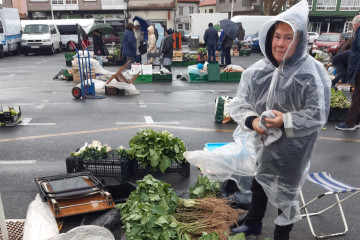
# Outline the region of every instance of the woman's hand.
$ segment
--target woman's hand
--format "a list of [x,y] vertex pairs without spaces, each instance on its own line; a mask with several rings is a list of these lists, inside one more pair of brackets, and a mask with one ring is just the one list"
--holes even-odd
[[268,128],[278,128],[282,126],[284,124],[283,119],[283,113],[280,112],[276,110],[272,110],[276,117],[273,119],[269,118],[265,118],[265,126]]
[[266,134],[266,131],[258,126],[259,125],[260,117],[258,117],[254,119],[252,123],[252,126],[255,131],[259,134],[262,135]]

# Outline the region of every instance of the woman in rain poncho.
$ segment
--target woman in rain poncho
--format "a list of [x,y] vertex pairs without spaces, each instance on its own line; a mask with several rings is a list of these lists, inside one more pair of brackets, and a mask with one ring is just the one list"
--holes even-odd
[[[153,26],[149,26],[147,29],[148,33],[148,46],[147,53],[156,53],[157,49],[156,44],[156,37],[154,33],[154,28]],[[152,56],[149,61],[149,63],[153,63],[154,59]]]
[[294,222],[300,220],[298,194],[309,168],[310,159],[318,133],[326,122],[329,110],[330,100],[330,80],[324,67],[307,53],[307,32],[308,4],[307,0],[303,0],[286,11],[282,13],[265,23],[260,31],[260,46],[266,58],[255,63],[244,72],[236,96],[230,105],[230,115],[239,125],[237,131],[252,131],[252,137],[248,140],[254,143],[262,141],[261,147],[257,150],[257,165],[255,177],[251,186],[252,196],[251,206],[248,213],[244,219],[244,224],[231,230],[236,233],[243,232],[247,234],[260,234],[262,227],[262,219],[265,213],[268,199],[279,211],[279,215],[275,220],[274,240],[288,239]]

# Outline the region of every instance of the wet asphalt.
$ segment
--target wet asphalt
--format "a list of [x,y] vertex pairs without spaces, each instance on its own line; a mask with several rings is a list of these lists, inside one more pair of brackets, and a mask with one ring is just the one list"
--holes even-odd
[[[104,99],[92,100],[76,100],[71,95],[71,88],[76,85],[72,82],[51,80],[66,65],[63,53],[54,55],[8,56],[0,60],[0,106],[21,105],[24,118],[30,119],[28,125],[0,128],[0,191],[7,219],[24,219],[29,204],[34,198],[38,190],[33,178],[67,173],[65,160],[71,152],[80,147],[86,142],[97,140],[114,148],[121,146],[128,147],[129,140],[142,128],[152,128],[158,130],[167,130],[183,140],[188,150],[198,150],[203,148],[205,143],[214,142],[232,142],[232,132],[236,127],[236,123],[220,124],[214,122],[214,101],[217,96],[235,96],[238,83],[209,82],[205,83],[192,83],[176,79],[187,69],[183,67],[173,67],[173,83],[152,83],[134,84],[141,94],[134,96],[108,96]],[[360,164],[359,148],[360,144],[360,129],[353,131],[340,131],[333,128],[338,122],[330,121],[321,132],[312,156],[310,172],[325,171],[344,182],[357,187],[360,186],[359,174]],[[359,195],[345,201],[343,205],[349,228],[347,235],[335,239],[358,239],[358,233],[360,216]],[[188,197],[188,189],[195,181],[200,172],[192,165],[189,178],[185,178],[175,172],[159,178],[172,184],[178,195]],[[341,219],[338,213],[332,210],[323,217],[315,217],[315,226],[320,233],[341,230]],[[274,227],[273,221],[277,214],[277,210],[269,204],[263,224],[263,234],[255,239],[271,238]],[[305,218],[295,224],[290,239],[313,239]],[[233,57],[232,62],[245,68],[263,57],[258,53],[254,53],[247,57]],[[303,189],[306,199],[321,193],[321,189],[307,182]],[[318,209],[330,203],[331,196],[320,200]],[[120,66],[106,66],[105,69],[114,72],[118,70]],[[153,122],[149,121],[149,115]]]

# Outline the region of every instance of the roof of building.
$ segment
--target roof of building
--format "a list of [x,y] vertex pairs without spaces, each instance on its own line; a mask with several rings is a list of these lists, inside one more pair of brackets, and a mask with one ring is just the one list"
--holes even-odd
[[216,5],[216,0],[204,0],[199,3],[199,7],[206,6]]

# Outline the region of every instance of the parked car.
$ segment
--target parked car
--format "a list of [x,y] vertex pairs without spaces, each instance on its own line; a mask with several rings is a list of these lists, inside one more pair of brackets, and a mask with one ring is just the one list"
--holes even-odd
[[339,51],[339,50],[344,43],[345,41],[342,34],[340,33],[322,33],[314,42],[312,46],[311,47],[310,52],[313,56],[312,50],[316,49],[317,50],[322,50],[333,55],[336,55]]
[[342,35],[345,41],[346,41],[351,38],[352,38],[353,32],[351,31],[346,32],[342,33]]
[[319,36],[319,34],[315,32],[308,32],[308,36],[307,40],[308,38],[308,43],[310,44],[314,43],[314,39],[315,41]]
[[106,44],[112,44],[112,42],[119,43],[120,43],[120,35],[112,33],[108,34],[107,34],[103,36],[103,42]]
[[259,32],[257,32],[253,35],[249,35],[245,36],[244,40],[245,39],[247,42],[249,38],[251,39],[252,43],[252,51],[260,51],[259,38]]

